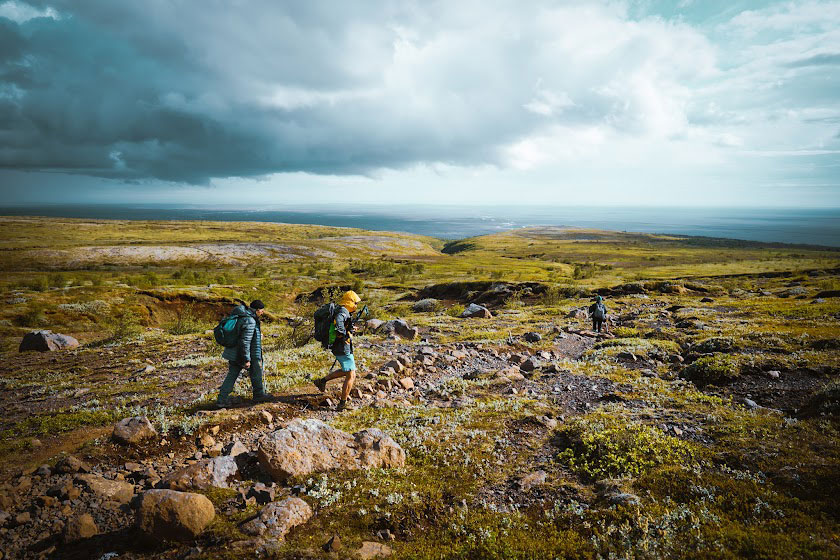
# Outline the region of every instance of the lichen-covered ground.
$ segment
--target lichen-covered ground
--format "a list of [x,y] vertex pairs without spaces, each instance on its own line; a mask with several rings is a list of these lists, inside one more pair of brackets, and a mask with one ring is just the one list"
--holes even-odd
[[[397,558],[835,558],[840,556],[840,298],[840,253],[821,248],[557,229],[526,230],[451,243],[330,228],[202,223],[199,227],[36,219],[4,224],[1,330],[3,367],[0,377],[0,549],[6,557],[99,558],[112,551],[120,558],[254,558],[257,547],[238,527],[259,509],[241,499],[237,490],[270,480],[255,466],[242,472],[236,488],[207,492],[217,509],[216,520],[194,543],[148,545],[135,537],[131,507],[110,508],[85,493],[66,504],[48,505],[38,498],[61,477],[34,470],[72,453],[109,478],[132,479],[140,492],[151,479],[125,466],[135,462],[163,477],[196,454],[196,440],[211,432],[220,444],[238,439],[254,450],[260,435],[296,417],[316,417],[349,432],[376,426],[393,437],[408,454],[405,468],[316,474],[276,489],[279,497],[295,486],[316,514],[269,553],[280,558],[352,557],[363,541],[383,541]],[[332,357],[306,338],[306,319],[319,302],[307,296],[322,285],[357,289],[378,319],[402,317],[421,331],[412,342],[366,333],[356,340],[361,392],[350,411],[336,412],[308,380],[327,370]],[[271,313],[264,325],[267,381],[277,400],[257,405],[250,402],[247,380],[236,386],[242,404],[220,412],[210,406],[227,367],[207,331],[235,298],[265,300]],[[144,251],[100,250],[85,258],[85,247],[255,243],[311,247],[290,259],[276,252],[234,251],[200,260],[135,260]],[[113,421],[137,414],[148,415],[161,435],[141,448],[125,448],[108,440]],[[39,327],[79,337],[81,348],[44,354],[16,352],[22,334]],[[595,290],[604,295],[612,319],[609,337],[592,337],[585,319],[568,315],[589,303]],[[64,545],[60,537],[69,515],[91,512],[102,534],[77,544]],[[459,319],[458,312],[471,301],[483,301],[495,314],[491,319]],[[406,372],[386,376],[379,367],[396,356],[411,364]],[[440,295],[432,311],[414,312],[411,303],[432,293]],[[341,536],[342,550],[328,553],[320,548],[334,534]],[[406,392],[395,381],[408,375],[416,386]],[[342,253],[341,238],[354,241],[353,253]],[[129,255],[133,258],[109,263],[102,255]],[[541,340],[526,343],[525,333],[538,333]],[[35,260],[53,248],[52,261]],[[97,230],[96,239],[73,233]],[[63,241],[52,247],[46,232]],[[271,429],[261,412],[273,416]]]

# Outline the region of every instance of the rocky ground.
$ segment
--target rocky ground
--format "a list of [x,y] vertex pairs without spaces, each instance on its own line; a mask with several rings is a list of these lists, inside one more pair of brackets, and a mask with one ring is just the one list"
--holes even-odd
[[[155,321],[161,306],[221,305],[195,288],[169,299],[149,297],[149,288],[89,287],[86,301],[70,289],[39,292],[13,287],[6,290],[7,305],[16,310],[38,297],[55,302],[45,312],[49,326],[75,324],[101,301],[143,302],[150,320],[122,336],[97,337],[67,329],[82,342],[45,352],[16,352],[21,336],[3,354],[0,431],[0,558],[556,558],[834,558],[840,555],[838,420],[840,416],[840,306],[836,267],[805,272],[612,283],[558,293],[542,282],[425,282],[399,290],[378,285],[364,294],[380,311],[355,341],[360,373],[348,410],[337,412],[338,380],[320,394],[310,380],[326,371],[332,357],[299,334],[300,317],[330,290],[299,289],[264,324],[266,379],[274,400],[253,404],[247,379],[239,380],[234,407],[218,411],[212,403],[226,368],[203,322],[189,333]],[[595,291],[605,296],[611,319],[609,333],[591,333],[585,311]]]

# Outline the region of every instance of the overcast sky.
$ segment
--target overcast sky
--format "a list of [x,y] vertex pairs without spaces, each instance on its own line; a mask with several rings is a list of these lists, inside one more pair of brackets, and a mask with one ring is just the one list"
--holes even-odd
[[771,2],[724,0],[531,1],[453,0],[432,1],[122,0],[0,1],[0,203],[87,202],[229,203],[239,205],[340,202],[840,206],[840,2]]

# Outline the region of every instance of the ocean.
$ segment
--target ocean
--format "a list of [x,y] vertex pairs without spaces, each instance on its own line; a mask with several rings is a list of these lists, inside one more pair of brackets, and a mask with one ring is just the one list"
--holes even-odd
[[191,220],[275,222],[353,227],[371,230],[405,232],[452,240],[530,226],[568,226],[631,232],[675,234],[756,241],[840,247],[840,208],[802,209],[767,208],[629,207],[492,206],[344,205],[271,206],[256,210],[226,207],[159,205],[83,205],[8,206],[0,209],[1,215],[141,220]]

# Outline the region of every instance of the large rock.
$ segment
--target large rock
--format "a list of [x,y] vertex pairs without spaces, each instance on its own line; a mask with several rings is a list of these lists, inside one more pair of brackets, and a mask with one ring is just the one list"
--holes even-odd
[[293,527],[303,524],[311,518],[313,514],[311,507],[303,500],[297,497],[289,497],[282,501],[269,504],[263,508],[257,517],[244,523],[241,527],[242,531],[253,536],[269,536],[281,541]]
[[59,474],[74,474],[80,472],[89,472],[90,468],[87,464],[74,456],[69,455],[62,458],[56,463],[55,472]]
[[175,471],[163,479],[162,483],[165,487],[175,490],[185,491],[192,490],[201,490],[213,487],[228,488],[228,479],[237,473],[237,462],[233,456],[223,455],[209,459],[204,459]]
[[275,480],[282,481],[291,477],[338,469],[350,470],[364,468],[381,467],[385,468],[404,466],[405,454],[401,447],[390,437],[377,429],[363,430],[352,435],[332,427],[317,419],[295,419],[285,428],[273,432],[263,437],[259,445],[258,456],[260,464]]
[[584,308],[577,308],[569,311],[565,316],[567,318],[586,319],[588,316],[588,311]]
[[418,301],[414,303],[412,307],[414,312],[428,312],[435,311],[439,304],[439,300],[432,298],[427,298]]
[[492,313],[485,307],[474,303],[470,303],[467,308],[466,307],[459,317],[463,318],[492,318]]
[[147,417],[143,416],[135,416],[118,421],[114,427],[112,437],[117,441],[127,444],[137,444],[144,440],[157,435],[156,431]]
[[390,320],[384,323],[380,326],[379,331],[382,331],[395,334],[400,337],[408,340],[412,340],[417,337],[418,331],[416,328],[409,326],[405,320],[401,319],[393,319],[395,320]]
[[99,530],[94,520],[90,514],[85,513],[73,517],[68,521],[64,528],[63,537],[65,543],[71,543],[86,539],[99,534]]
[[80,474],[75,477],[74,481],[81,486],[85,488],[104,501],[112,501],[122,503],[128,503],[134,496],[134,485],[125,481],[105,479],[101,476],[93,474]]
[[137,513],[137,525],[141,532],[154,539],[185,541],[192,540],[204,530],[215,517],[215,512],[212,502],[206,497],[200,494],[158,489],[145,491],[141,498]]
[[19,352],[32,351],[38,351],[42,352],[59,350],[67,348],[74,348],[79,346],[79,341],[71,336],[55,333],[49,330],[40,330],[28,333],[24,336],[19,346]]

